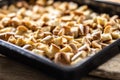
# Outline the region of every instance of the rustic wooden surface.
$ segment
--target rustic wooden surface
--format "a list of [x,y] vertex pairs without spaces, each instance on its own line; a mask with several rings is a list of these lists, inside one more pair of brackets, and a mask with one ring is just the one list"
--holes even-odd
[[[3,56],[0,56],[0,80],[56,80],[54,79],[53,79],[43,74],[39,71],[28,66],[17,62],[9,59]],[[117,55],[117,56],[110,60],[106,63],[101,66],[97,69],[95,70],[91,73],[89,74],[92,75],[100,77],[108,78],[109,79],[95,78],[94,76],[94,78],[90,76],[88,78],[88,76],[80,80],[104,80],[113,79],[120,80],[120,55]],[[54,74],[53,72],[52,74]]]
[[109,61],[102,65],[97,69],[92,72],[91,75],[93,75],[106,78],[113,79],[120,80],[120,54],[117,55],[113,58],[109,60]]

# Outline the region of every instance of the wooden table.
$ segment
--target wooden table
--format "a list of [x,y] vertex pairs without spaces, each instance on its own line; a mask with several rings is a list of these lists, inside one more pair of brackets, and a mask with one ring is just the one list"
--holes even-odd
[[[7,58],[3,56],[0,56],[0,80],[55,80],[43,74],[39,71],[28,66],[15,61]],[[102,79],[105,78],[114,79],[120,80],[120,55],[117,55],[117,56],[110,60],[106,63],[101,66],[97,69],[90,73],[90,75],[93,75],[91,78],[91,76],[87,76],[84,78],[80,80],[109,80],[107,79]],[[103,77],[103,78],[99,78],[93,77],[94,76]]]

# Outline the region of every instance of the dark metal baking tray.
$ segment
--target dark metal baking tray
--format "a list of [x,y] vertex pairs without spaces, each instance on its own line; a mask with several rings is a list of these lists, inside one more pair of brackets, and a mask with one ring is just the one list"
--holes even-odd
[[[1,40],[0,41],[0,53],[4,55],[5,55],[10,58],[18,61],[22,63],[24,63],[38,69],[39,70],[44,73],[48,75],[49,76],[53,77],[57,79],[64,80],[78,80],[82,77],[87,74],[91,71],[96,68],[100,65],[102,64],[117,54],[120,53],[120,39],[117,40],[113,43],[109,45],[110,46],[104,48],[104,49],[100,51],[96,54],[90,57],[85,58],[83,61],[77,63],[77,64],[69,66],[67,66],[56,64],[52,61],[44,57],[40,56],[37,55],[27,50],[23,49],[22,48],[5,41]],[[101,8],[104,7],[105,5],[104,3],[101,4],[104,4],[104,6],[103,6],[99,3],[94,1],[86,0],[82,1],[84,0],[68,0],[70,1],[74,1],[81,5],[82,4],[86,4],[95,11],[99,13],[99,12],[103,12],[107,9],[105,8]],[[7,4],[11,4],[12,3],[17,0],[15,0],[13,1],[12,0],[5,0]],[[119,16],[119,12],[118,12],[114,9],[111,14],[111,15],[116,14],[118,14]],[[106,4],[106,7],[110,5],[108,5]],[[110,8],[111,10],[113,9],[111,8]],[[12,1],[13,2],[9,2],[11,1]],[[109,13],[108,11],[107,13]]]

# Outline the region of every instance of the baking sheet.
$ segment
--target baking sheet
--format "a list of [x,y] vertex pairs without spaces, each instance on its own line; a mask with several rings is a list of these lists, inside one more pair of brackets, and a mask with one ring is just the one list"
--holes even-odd
[[[33,67],[37,68],[44,73],[46,73],[46,74],[54,77],[57,78],[64,80],[72,79],[76,80],[80,78],[81,77],[82,77],[89,72],[106,61],[120,52],[120,40],[117,40],[116,42],[105,48],[101,51],[99,52],[95,55],[91,57],[88,57],[81,62],[75,65],[71,66],[63,66],[63,65],[61,66],[57,64],[56,64],[49,60],[44,57],[38,56],[34,54],[29,51],[23,49],[10,43],[6,42],[2,40],[0,40],[0,53],[9,57],[13,59],[17,60],[21,62],[29,65]],[[89,2],[89,1],[87,2],[86,0],[82,2],[82,0],[80,1],[76,0],[78,1],[73,0],[81,4],[86,4],[90,6],[91,8],[97,12],[99,11],[96,11],[96,8],[99,8],[101,13],[102,12],[105,10],[103,8],[101,9],[100,7],[104,7],[106,6],[98,5],[97,6],[97,2]],[[118,14],[118,12],[114,10],[112,11],[114,12],[110,13],[111,15],[114,14]],[[51,73],[55,73],[56,74],[51,74]],[[111,10],[114,8],[110,8]]]

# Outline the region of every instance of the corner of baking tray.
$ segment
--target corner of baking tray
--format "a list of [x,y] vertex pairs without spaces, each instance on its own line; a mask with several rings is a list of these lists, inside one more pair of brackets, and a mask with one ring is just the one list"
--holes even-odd
[[[31,59],[33,59],[38,62],[43,63],[49,66],[49,67],[53,67],[54,69],[62,71],[66,71],[66,72],[70,71],[75,67],[68,66],[57,64],[44,57],[40,56],[36,55],[38,54],[33,54],[33,53],[27,50],[23,49],[20,47],[12,44],[1,39],[0,40],[0,46],[2,51],[0,51],[1,53],[0,54],[2,54],[8,56],[9,55],[11,57],[15,55],[16,53],[16,55],[20,55],[25,56]],[[13,55],[9,53],[10,50],[10,52],[14,51],[15,54]],[[5,48],[5,51],[2,50],[4,50]]]

